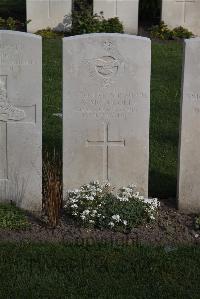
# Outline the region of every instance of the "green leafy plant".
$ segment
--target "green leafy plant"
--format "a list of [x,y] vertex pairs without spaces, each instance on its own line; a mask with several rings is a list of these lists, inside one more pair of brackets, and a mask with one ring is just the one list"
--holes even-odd
[[56,27],[55,29],[48,28],[39,30],[34,34],[36,34],[48,39],[59,38],[64,37],[64,35],[77,35],[91,33],[101,33],[105,32],[110,33],[123,33],[123,27],[118,18],[113,18],[107,19],[109,20],[104,19],[103,15],[97,16],[99,15],[91,15],[89,11],[85,11],[84,14],[80,15],[76,13],[73,14],[72,19],[72,24],[71,28],[68,32],[64,32],[56,31]]
[[118,231],[128,231],[140,224],[154,220],[156,215],[159,204],[158,199],[147,199],[139,195],[134,186],[125,187],[121,188],[116,194],[108,183],[102,185],[98,182],[91,182],[90,184],[84,185],[79,189],[68,192],[64,207],[68,215],[74,218],[84,226],[89,227],[106,228]]
[[188,31],[187,29],[180,26],[181,27],[177,27],[172,30],[173,34],[174,39],[175,38],[184,39],[188,39],[194,36],[192,32]]
[[0,18],[0,29],[4,29],[6,26],[6,20],[1,17]]
[[199,230],[200,228],[200,216],[196,216],[195,219],[195,229]]
[[6,18],[8,19],[2,19],[4,18],[0,17],[0,29],[9,30],[25,30],[26,24],[27,24],[31,21],[29,20],[24,23],[18,20],[11,17]]
[[15,20],[11,17],[9,17],[6,22],[7,27],[11,30],[16,30],[17,25],[17,21]]
[[153,38],[164,40],[183,39],[185,39],[193,37],[193,33],[182,27],[177,27],[172,30],[169,29],[167,25],[163,22],[162,22],[158,25],[152,26],[150,29],[150,36]]
[[5,204],[0,204],[0,228],[3,229],[17,230],[21,229],[25,229],[29,227],[30,226],[24,212],[13,204],[9,204],[3,203]]
[[74,11],[72,14],[72,23],[71,34],[74,35],[90,33],[97,32],[99,31],[100,23],[98,18],[96,15],[92,15],[90,11],[91,10],[82,10],[80,11]]
[[51,39],[60,38],[64,37],[64,33],[60,32],[56,32],[52,29],[49,27],[45,28],[47,29],[42,29],[37,31],[35,34],[42,36],[44,38]]
[[123,33],[123,26],[122,24],[116,16],[115,18],[111,18],[106,20],[106,19],[103,18],[100,25],[101,25],[100,32],[113,33]]
[[167,40],[172,39],[172,32],[164,22],[162,22],[158,25],[152,26],[150,29],[150,34],[151,38],[154,38],[163,40]]
[[87,5],[84,0],[78,0],[80,1],[76,1],[75,9],[72,14],[72,23],[71,34],[74,35],[90,33],[110,32],[114,32],[123,33],[123,26],[121,22],[120,22],[118,18],[111,18],[106,20],[103,15],[103,11],[99,15],[97,14],[93,14],[92,10],[91,5]]

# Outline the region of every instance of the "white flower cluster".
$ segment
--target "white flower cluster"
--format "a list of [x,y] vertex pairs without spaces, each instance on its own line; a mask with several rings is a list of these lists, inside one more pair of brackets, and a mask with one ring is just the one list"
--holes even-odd
[[[133,203],[140,203],[144,204],[143,210],[145,210],[150,219],[154,220],[156,215],[157,210],[160,204],[158,200],[154,198],[154,199],[145,198],[139,195],[139,192],[136,191],[136,187],[132,185],[127,187],[124,187],[120,189],[117,195],[113,192],[109,183],[101,184],[97,181],[82,186],[80,189],[76,189],[68,192],[66,202],[64,208],[69,211],[72,215],[86,224],[92,225],[101,224],[105,227],[115,228],[120,226],[121,227],[126,228],[131,225],[130,220],[123,212],[124,207]],[[112,198],[111,205],[115,206],[115,210],[112,206],[107,209],[109,195]]]
[[136,187],[133,185],[131,185],[127,187],[122,187],[119,191],[119,195],[116,197],[122,202],[126,202],[130,200],[130,198],[137,197],[139,197],[139,192],[136,192]]
[[123,220],[119,217],[121,216],[117,214],[112,216],[112,221],[107,224],[111,227],[111,228],[115,226],[115,224],[119,224],[120,223],[126,227],[128,223],[127,220]]
[[76,189],[68,192],[67,200],[65,205],[64,208],[67,209],[70,207],[72,211],[72,215],[78,217],[83,221],[87,222],[91,224],[94,224],[96,218],[100,219],[100,218],[104,219],[105,218],[102,214],[98,212],[98,210],[102,205],[103,191],[111,185],[107,183],[102,185],[97,181],[95,181],[91,183],[83,186],[80,189]]
[[127,202],[134,199],[142,202],[145,204],[146,204],[146,211],[148,212],[150,219],[154,220],[155,219],[155,215],[157,210],[160,205],[160,203],[157,198],[145,198],[145,197],[140,195],[139,192],[136,191],[136,186],[132,185],[129,185],[131,186],[121,188],[120,191],[119,195],[116,197],[121,201]]
[[160,203],[157,198],[153,198],[151,199],[147,198],[143,198],[142,200],[146,205],[147,203],[147,205],[146,209],[149,215],[150,219],[155,220],[155,217],[157,209],[160,207]]

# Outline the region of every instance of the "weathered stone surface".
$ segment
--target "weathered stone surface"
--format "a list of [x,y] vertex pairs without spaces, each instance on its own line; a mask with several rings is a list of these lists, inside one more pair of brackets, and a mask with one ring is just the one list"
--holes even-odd
[[199,157],[200,151],[200,38],[188,40],[185,43],[185,63],[184,70],[183,91],[182,108],[180,146],[179,168],[178,199],[180,209],[190,212],[200,212],[200,161]]
[[0,201],[15,201],[19,206],[28,210],[40,210],[42,201],[42,159],[41,155],[42,145],[42,42],[40,37],[31,34],[8,31],[0,31]]
[[70,0],[26,0],[27,12],[27,20],[31,19],[31,21],[27,26],[27,31],[30,32],[36,32],[37,30],[44,29],[48,27],[53,28],[57,26],[58,24],[62,22],[64,16],[68,14],[71,14],[72,5],[72,1]]
[[93,180],[110,181],[115,187],[125,186],[132,183],[136,185],[139,191],[144,195],[148,194],[149,135],[150,93],[150,75],[151,45],[149,39],[129,35],[111,34],[93,34],[89,35],[65,38],[63,48],[64,61],[63,66],[63,152],[63,170],[64,192],[69,189],[74,188]]
[[118,17],[121,22],[123,23],[124,27],[124,31],[127,33],[133,34],[137,34],[138,32],[138,19],[139,1],[137,0],[93,0],[93,5],[94,13],[98,13],[98,14],[102,11],[104,12],[104,16],[106,19],[109,18]]
[[200,1],[198,0],[162,0],[162,19],[170,28],[174,28],[179,26],[183,26],[191,31],[196,35],[200,35]]

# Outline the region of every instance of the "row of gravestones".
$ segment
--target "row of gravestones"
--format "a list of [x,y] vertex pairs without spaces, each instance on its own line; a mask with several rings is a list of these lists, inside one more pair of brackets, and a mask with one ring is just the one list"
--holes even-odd
[[[78,187],[82,184],[94,180],[109,181],[115,186],[126,186],[131,183],[136,184],[138,191],[147,197],[148,193],[149,134],[150,98],[151,48],[150,39],[130,35],[110,34],[92,34],[67,38],[63,39],[63,177],[64,193],[69,189]],[[40,37],[31,34],[8,31],[0,31],[0,201],[14,201],[23,208],[30,210],[41,210],[42,170],[42,41]],[[200,38],[186,41],[182,105],[179,180],[179,205],[181,209],[188,211],[200,211],[200,161],[199,157],[200,129]]]
[[[27,26],[28,32],[35,32],[40,29],[48,27],[54,28],[60,23],[65,15],[71,13],[72,9],[72,0],[27,0],[27,19],[33,20]],[[199,20],[200,16],[200,0],[162,0],[162,20],[171,28],[182,26],[189,29],[196,35],[200,35],[200,24]],[[126,33],[138,34],[138,14],[139,0],[93,0],[93,7],[94,13],[99,13],[103,10],[105,18],[118,17],[122,21]]]

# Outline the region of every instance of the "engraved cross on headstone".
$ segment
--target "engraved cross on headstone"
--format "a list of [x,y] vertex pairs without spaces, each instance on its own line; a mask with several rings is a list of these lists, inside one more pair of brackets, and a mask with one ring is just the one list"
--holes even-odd
[[115,5],[115,12],[117,18],[118,15],[118,0],[116,0]]
[[48,17],[49,19],[53,16],[51,14],[52,8],[51,10],[52,0],[47,0],[48,2]]
[[102,147],[103,147],[103,180],[105,181],[109,181],[109,147],[124,147],[125,145],[125,140],[121,140],[117,141],[109,140],[109,125],[110,124],[106,123],[104,125],[104,140],[96,141],[87,140],[87,146]]
[[[8,123],[12,122],[16,122],[31,123],[28,121],[26,121],[26,109],[29,110],[33,108],[34,112],[34,118],[33,122],[35,122],[36,118],[36,110],[34,106],[27,107],[16,107],[9,103],[7,99],[7,76],[5,75],[0,75],[0,180],[7,180],[8,178],[8,151],[7,144],[8,126],[7,128]],[[24,108],[22,109],[19,108]]]
[[176,2],[183,3],[184,3],[184,24],[186,21],[186,13],[187,3],[194,3],[197,1],[195,0],[176,0]]

